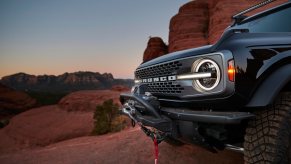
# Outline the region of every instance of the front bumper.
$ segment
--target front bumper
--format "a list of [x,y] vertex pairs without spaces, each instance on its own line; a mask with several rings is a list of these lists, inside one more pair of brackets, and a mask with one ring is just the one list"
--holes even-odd
[[[140,125],[143,130],[145,126],[154,128],[154,131],[161,133],[165,136],[181,141],[181,142],[199,145],[212,152],[217,152],[217,150],[222,150],[226,148],[230,148],[233,149],[232,143],[236,143],[241,141],[241,137],[240,133],[245,130],[235,131],[240,129],[243,124],[239,124],[244,120],[253,118],[256,115],[246,112],[225,112],[201,111],[194,110],[192,109],[168,108],[157,105],[158,100],[154,97],[150,95],[132,94],[124,93],[120,95],[120,100],[123,105],[122,112],[131,118],[136,123]],[[232,127],[230,133],[225,133],[227,126]],[[242,148],[236,149],[242,152]]]
[[[171,131],[172,127],[172,122],[176,120],[195,122],[217,124],[239,124],[241,121],[255,117],[255,115],[251,113],[247,112],[224,112],[202,111],[198,111],[190,109],[184,108],[178,108],[158,107],[154,107],[148,100],[148,96],[144,95],[132,94],[128,93],[124,93],[120,95],[120,100],[123,105],[123,113],[127,115],[132,119],[144,125],[144,126],[148,126],[153,127],[164,132]],[[142,111],[135,107],[135,104],[127,104],[128,100],[129,101],[137,102],[142,107]]]
[[[150,103],[146,101],[147,97],[144,95],[130,94],[124,93],[120,95],[120,100],[123,106],[122,111],[122,113],[128,116],[133,120],[138,123],[144,125],[142,126],[147,126],[152,127],[164,132],[171,132],[172,128],[172,122],[168,117],[161,115],[160,111],[159,109],[155,109]],[[141,105],[142,105],[144,110],[138,110],[135,106],[135,105],[129,103],[129,101],[134,101]],[[147,114],[142,114],[142,113],[146,113]]]

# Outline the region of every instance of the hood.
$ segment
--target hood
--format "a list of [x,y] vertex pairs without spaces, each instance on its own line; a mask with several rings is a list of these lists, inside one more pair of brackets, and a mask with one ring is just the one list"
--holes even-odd
[[212,45],[208,45],[206,46],[195,48],[179,51],[167,54],[166,54],[162,56],[146,62],[141,64],[138,68],[141,68],[157,64],[173,60],[187,57],[199,55],[204,54],[211,53],[212,49]]

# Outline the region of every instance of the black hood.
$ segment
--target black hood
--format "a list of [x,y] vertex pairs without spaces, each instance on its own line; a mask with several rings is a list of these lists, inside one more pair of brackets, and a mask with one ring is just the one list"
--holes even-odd
[[189,49],[181,51],[179,51],[167,54],[152,60],[146,62],[141,64],[138,68],[146,67],[149,66],[165,62],[177,59],[179,59],[192,56],[204,54],[211,53],[212,49],[212,45],[208,45],[206,46],[195,48]]

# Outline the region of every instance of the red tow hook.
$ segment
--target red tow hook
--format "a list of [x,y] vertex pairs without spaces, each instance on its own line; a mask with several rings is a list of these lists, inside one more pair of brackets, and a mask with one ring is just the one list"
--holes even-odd
[[142,125],[141,124],[141,128],[144,133],[153,140],[154,144],[154,148],[155,164],[159,163],[158,162],[158,154],[159,156],[158,144],[162,142],[165,139],[166,135],[167,134],[162,134],[158,132],[151,131],[151,130]]
[[158,164],[158,154],[159,156],[158,144],[157,137],[154,137],[154,141],[153,139],[154,143],[154,147],[155,153],[154,152],[155,156],[155,164]]

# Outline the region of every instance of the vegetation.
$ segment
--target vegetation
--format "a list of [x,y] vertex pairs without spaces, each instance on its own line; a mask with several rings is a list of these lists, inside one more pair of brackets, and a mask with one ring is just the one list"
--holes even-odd
[[50,105],[57,104],[62,98],[68,94],[67,92],[38,92],[31,91],[27,92],[27,94],[36,99],[39,104],[39,105],[43,106],[44,105]]
[[98,105],[94,113],[94,127],[92,133],[94,135],[98,135],[105,134],[109,132],[116,132],[121,130],[125,128],[126,124],[126,118],[122,116],[119,115],[118,105],[113,103],[113,100],[111,99],[109,100],[104,101],[102,105]]
[[8,125],[9,123],[9,119],[2,119],[4,120],[0,120],[0,129]]

